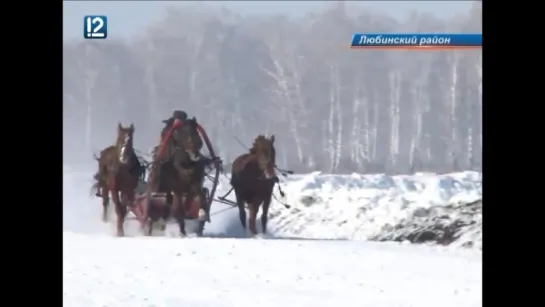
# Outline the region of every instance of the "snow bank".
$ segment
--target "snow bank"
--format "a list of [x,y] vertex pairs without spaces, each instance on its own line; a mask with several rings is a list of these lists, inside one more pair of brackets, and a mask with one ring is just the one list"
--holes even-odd
[[423,243],[427,242],[458,246],[482,248],[482,201],[478,200],[470,203],[461,203],[444,206],[438,206],[427,209],[421,208],[414,211],[411,218],[403,220],[394,226],[389,225],[385,225],[380,233],[370,239],[377,241],[407,241],[415,243]]
[[[289,211],[277,203],[271,210],[271,231],[277,236],[335,239],[384,240],[384,234],[390,229],[400,229],[404,224],[419,223],[426,227],[422,218],[418,219],[419,215],[433,214],[437,215],[446,214],[454,219],[461,211],[451,205],[472,202],[482,197],[481,174],[477,172],[464,172],[441,175],[425,174],[390,176],[382,174],[368,175],[355,174],[349,175],[328,175],[317,172],[307,175],[294,176],[283,183],[286,194],[286,200],[292,207]],[[476,233],[475,240],[480,240],[480,230],[472,230]]]
[[[344,175],[333,175],[316,172],[304,175],[294,175],[283,179],[281,184],[286,196],[282,201],[292,205],[291,209],[286,209],[274,200],[270,210],[269,229],[272,236],[298,238],[393,241],[432,242],[462,246],[475,246],[480,248],[482,241],[482,204],[478,201],[469,207],[464,205],[482,198],[481,174],[477,172],[463,172],[441,175],[420,173],[412,175],[389,176],[382,174],[364,175],[360,174]],[[72,231],[87,232],[104,231],[104,225],[98,223],[101,208],[99,199],[89,196],[92,173],[72,170],[64,168],[64,181],[63,224],[64,228]],[[212,216],[212,224],[207,226],[208,234],[232,237],[245,236],[241,228],[236,209],[230,210],[225,205],[213,204],[213,212],[222,211]],[[228,178],[223,175],[217,195],[221,195],[229,189]]]

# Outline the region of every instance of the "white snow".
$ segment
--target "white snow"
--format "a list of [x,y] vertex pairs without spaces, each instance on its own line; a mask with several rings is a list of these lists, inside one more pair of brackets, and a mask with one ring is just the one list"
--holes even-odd
[[[446,205],[457,202],[470,202],[482,198],[481,174],[476,172],[465,172],[442,175],[428,174],[389,176],[383,174],[369,175],[354,174],[350,175],[323,175],[318,172],[303,176],[295,176],[286,180],[287,202],[294,207],[289,211],[279,205],[274,206],[271,213],[274,217],[271,229],[277,236],[295,236],[309,238],[350,239],[367,239],[379,233],[384,225],[396,225],[401,219],[410,218],[415,209]],[[299,201],[305,197],[316,200],[314,204],[308,206]]]
[[[269,239],[247,239],[241,228],[237,210],[226,210],[213,216],[205,232],[210,238],[186,238],[144,237],[140,235],[133,220],[126,223],[129,238],[113,238],[113,224],[103,224],[100,219],[101,200],[90,195],[92,172],[72,170],[65,166],[63,183],[64,275],[64,305],[77,307],[94,306],[155,306],[164,307],[196,306],[314,306],[414,306],[418,307],[481,306],[482,269],[481,252],[477,250],[405,244],[362,242],[381,231],[384,225],[393,225],[420,207],[440,206],[459,201],[472,201],[481,197],[481,173],[465,172],[445,175],[419,174],[408,176],[364,175],[326,175],[318,173],[292,176],[281,185],[287,194],[286,202],[293,206],[289,210],[276,203],[272,203]],[[220,193],[228,187],[228,180],[223,178]],[[226,209],[226,205],[214,204],[214,211]],[[174,226],[168,226],[167,236]]]
[[382,243],[367,243],[320,241],[190,238],[186,239],[134,238],[121,239],[103,236],[64,233],[64,305],[69,307],[102,306],[114,307],[119,306],[135,307],[142,306],[180,307],[277,306],[317,307],[322,306],[409,306],[420,307],[481,306],[482,265],[480,255],[467,252],[457,253],[425,249],[427,247],[398,246]]

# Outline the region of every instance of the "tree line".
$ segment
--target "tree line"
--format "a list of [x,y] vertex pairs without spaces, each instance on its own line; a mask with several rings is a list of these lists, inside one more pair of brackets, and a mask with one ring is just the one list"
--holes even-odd
[[463,170],[480,170],[482,145],[482,53],[478,51],[361,51],[348,48],[353,32],[398,33],[481,33],[481,2],[475,2],[470,10],[453,18],[442,19],[430,14],[412,13],[405,21],[360,9],[348,9],[343,2],[334,2],[327,9],[300,17],[280,15],[262,16],[241,16],[228,10],[193,6],[168,8],[162,19],[149,27],[142,35],[125,40],[94,40],[72,39],[64,42],[63,130],[65,162],[75,163],[91,161],[92,154],[114,142],[117,121],[136,124],[135,141],[139,150],[146,151],[157,143],[162,123],[175,109],[181,109],[196,117],[208,133],[216,151],[227,163],[246,150],[236,139],[249,145],[258,134],[276,134],[277,164],[300,172],[319,171],[335,173],[370,172],[405,173],[420,171],[445,172]]

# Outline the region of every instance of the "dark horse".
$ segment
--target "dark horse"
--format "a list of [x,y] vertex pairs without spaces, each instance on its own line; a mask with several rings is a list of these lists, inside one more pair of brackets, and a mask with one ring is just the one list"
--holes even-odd
[[239,211],[239,216],[243,227],[246,228],[246,217],[245,204],[248,204],[249,212],[249,226],[250,230],[253,235],[257,235],[256,224],[256,218],[260,205],[263,203],[262,215],[261,220],[263,233],[267,233],[267,227],[268,211],[271,201],[274,186],[278,179],[275,173],[275,151],[274,144],[275,138],[273,134],[269,139],[260,134],[254,141],[253,146],[249,153],[238,156],[234,161],[232,165],[231,184],[234,190],[236,197],[236,201]]
[[[201,222],[201,230],[204,225],[204,221],[209,215],[209,209],[203,192],[203,188],[207,159],[200,154],[200,148],[202,148],[202,142],[198,130],[195,118],[183,121],[175,120],[169,131],[164,135],[154,160],[147,191],[147,203],[144,207],[145,222],[148,217],[148,211],[150,207],[150,193],[155,192],[166,192],[166,205],[172,204],[171,213],[178,223],[181,235],[186,236],[185,225],[186,212],[194,202],[199,208],[199,218]],[[143,222],[142,227],[146,226]]]
[[144,169],[134,151],[133,146],[133,141],[134,127],[131,123],[130,127],[124,127],[119,123],[117,129],[117,136],[116,145],[108,147],[101,151],[98,161],[98,173],[94,175],[95,183],[92,187],[102,199],[103,207],[103,221],[107,221],[107,211],[109,203],[109,192],[114,202],[117,216],[117,236],[124,236],[123,224],[127,213],[127,206],[131,206],[134,200],[135,194],[135,190],[138,184],[139,178],[142,174]]

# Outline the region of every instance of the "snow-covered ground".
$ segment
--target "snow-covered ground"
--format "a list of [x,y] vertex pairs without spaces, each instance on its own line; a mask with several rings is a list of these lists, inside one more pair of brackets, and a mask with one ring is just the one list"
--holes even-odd
[[[481,198],[481,174],[472,171],[445,175],[419,174],[408,176],[362,175],[325,175],[317,173],[291,176],[282,185],[286,195],[285,201],[293,207],[287,210],[277,203],[272,204],[269,239],[247,239],[240,225],[237,211],[220,204],[214,204],[212,220],[204,233],[210,238],[164,238],[175,234],[176,226],[169,226],[165,234],[150,238],[141,236],[134,221],[127,221],[128,238],[113,238],[113,225],[100,222],[101,200],[90,195],[92,172],[65,168],[63,182],[64,276],[64,302],[66,306],[199,306],[277,306],[281,305],[314,306],[465,306],[481,306],[482,269],[481,254],[478,249],[462,249],[454,247],[462,244],[453,244],[448,247],[389,242],[385,243],[367,242],[362,240],[388,240],[393,228],[397,231],[409,224],[413,227],[423,220],[429,222],[448,213],[453,220],[468,220],[459,240],[470,241],[480,248],[482,242],[481,209],[464,213],[452,204],[471,202]],[[229,185],[224,177],[219,193],[224,192]]]
[[[269,229],[274,237],[291,237],[313,239],[380,240],[387,231],[407,222],[417,222],[415,218],[430,218],[434,215],[454,217],[459,214],[459,210],[446,211],[448,205],[472,202],[482,197],[481,174],[477,172],[463,172],[444,175],[424,174],[389,176],[383,174],[371,175],[328,175],[317,173],[303,175],[294,175],[283,179],[282,187],[287,196],[281,200],[292,206],[288,210],[274,200],[270,210]],[[88,195],[92,176],[92,171],[80,172],[66,170],[64,178],[64,209],[64,228],[73,231],[96,232],[113,231],[113,225],[105,225],[98,223],[101,208],[99,199]],[[214,236],[231,237],[246,237],[240,226],[237,210],[216,202],[213,206],[212,223],[207,226],[207,233]],[[462,218],[470,219],[478,226],[476,230],[472,228],[472,236],[462,236],[462,241],[454,245],[464,245],[469,240],[475,241],[473,245],[480,248],[482,241],[481,229],[482,217],[481,213]],[[222,176],[217,195],[222,195],[229,188],[228,177]],[[139,234],[135,222],[127,222],[130,234]],[[176,227],[170,227],[172,231],[166,234],[177,235]]]
[[185,239],[133,238],[120,239],[109,236],[64,233],[64,306],[73,307],[99,306],[156,307],[232,307],[258,306],[262,307],[295,306],[301,307],[362,306],[452,307],[456,306],[473,307],[481,306],[482,265],[480,255],[467,251],[445,251],[423,246],[401,246],[388,243],[361,243],[346,241],[324,241],[194,238]]

